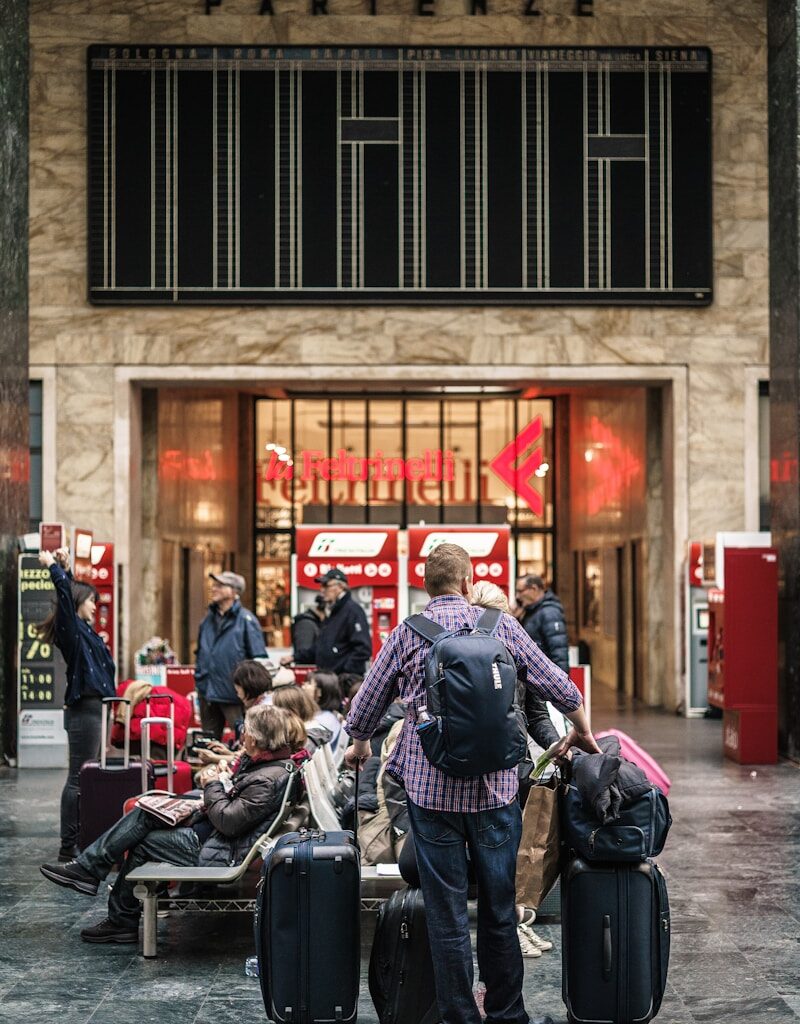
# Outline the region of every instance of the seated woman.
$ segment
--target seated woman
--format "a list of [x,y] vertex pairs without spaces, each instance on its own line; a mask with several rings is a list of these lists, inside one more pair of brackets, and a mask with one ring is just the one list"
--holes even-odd
[[[231,676],[234,689],[246,712],[253,707],[271,704],[273,680],[268,670],[261,664],[251,660],[239,662]],[[231,748],[219,740],[210,740],[207,747],[197,749],[197,757],[205,765],[231,760]],[[234,749],[240,749],[240,743],[238,739]]]
[[342,692],[338,676],[330,672],[315,671],[309,675],[304,685],[304,689],[311,695],[316,705],[315,720],[331,732],[330,746],[332,751],[336,751],[342,731],[342,718],[340,712],[343,701]]
[[[182,749],[185,743],[188,729],[192,716],[192,705],[185,696],[165,686],[155,686],[148,682],[137,680],[124,680],[116,688],[117,696],[124,696],[130,700],[130,753],[141,754],[141,721],[145,716],[168,717],[174,712],[174,753]],[[167,730],[165,725],[158,723],[151,728],[150,757],[166,759]],[[110,741],[113,747],[122,748],[124,744],[126,704],[118,704],[115,709]]]
[[318,721],[319,708],[310,695],[307,688],[293,685],[279,687],[273,690],[273,705],[284,709],[295,714],[303,724],[307,735],[307,749],[313,754],[323,743],[330,742],[331,736],[331,731]]
[[213,865],[226,866],[241,863],[257,838],[265,833],[273,822],[294,765],[290,737],[297,734],[287,712],[270,706],[256,706],[247,711],[243,733],[243,752],[232,764],[229,772],[214,766],[216,777],[205,781],[202,806],[184,827],[165,828],[162,822],[137,806],[72,861],[64,864],[45,864],[39,869],[46,879],[92,897],[115,864],[122,864],[108,899],[108,917],[97,925],[81,930],[82,940],[93,943],[137,943],[141,902],[133,896],[133,885],[127,877],[134,868],[152,860],[182,866]]

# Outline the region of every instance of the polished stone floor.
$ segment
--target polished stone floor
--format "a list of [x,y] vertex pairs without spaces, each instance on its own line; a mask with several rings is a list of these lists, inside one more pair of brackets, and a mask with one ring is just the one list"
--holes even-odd
[[[800,770],[788,764],[753,771],[722,761],[720,721],[683,720],[667,714],[622,711],[596,697],[594,728],[615,724],[632,734],[662,762],[674,782],[670,800],[675,823],[660,863],[667,874],[673,915],[672,953],[668,991],[658,1019],[666,1024],[800,1022]],[[0,770],[0,1023],[56,1024],[174,1024],[248,1024],[265,1020],[257,981],[244,977],[243,962],[251,950],[251,921],[247,915],[208,915],[166,919],[159,922],[161,959],[144,962],[132,947],[94,947],[80,943],[79,928],[104,916],[104,903],[56,888],[38,875],[38,863],[54,855],[61,772]],[[554,950],[526,964],[526,997],[529,1010],[565,1020],[560,993],[559,929],[550,925],[539,930],[556,942]],[[364,1024],[378,1024],[364,980],[359,1019]],[[372,921],[365,915],[363,964],[366,969]]]

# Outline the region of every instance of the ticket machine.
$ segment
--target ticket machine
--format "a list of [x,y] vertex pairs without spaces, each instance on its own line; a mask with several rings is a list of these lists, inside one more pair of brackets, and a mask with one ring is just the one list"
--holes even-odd
[[367,526],[347,527],[337,526],[299,526],[296,535],[296,553],[293,557],[292,582],[292,615],[312,607],[320,586],[314,580],[332,568],[340,568],[347,577],[353,598],[364,608],[370,628],[374,658],[385,639],[400,620],[400,565],[398,555],[398,528],[394,526]]
[[514,577],[510,544],[510,528],[503,525],[481,526],[428,526],[410,527],[408,531],[408,614],[414,614],[423,610],[429,599],[424,587],[424,567],[427,556],[441,543],[453,543],[462,546],[469,554],[472,562],[474,583],[484,579],[495,583],[510,597]]

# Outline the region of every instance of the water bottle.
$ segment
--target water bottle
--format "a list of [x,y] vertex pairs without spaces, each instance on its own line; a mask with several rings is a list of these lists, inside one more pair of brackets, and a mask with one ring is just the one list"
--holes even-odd
[[432,720],[428,713],[426,705],[421,705],[418,709],[416,721],[419,728],[430,723]]
[[252,955],[245,960],[245,973],[246,977],[259,978],[259,965],[258,956]]

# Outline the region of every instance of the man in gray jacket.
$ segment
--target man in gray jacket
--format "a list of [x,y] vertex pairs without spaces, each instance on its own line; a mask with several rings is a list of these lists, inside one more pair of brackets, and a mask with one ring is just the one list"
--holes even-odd
[[248,710],[243,733],[244,752],[228,771],[217,769],[217,778],[207,780],[199,810],[184,827],[167,828],[157,818],[138,807],[126,815],[70,863],[41,865],[40,871],[50,882],[92,897],[115,864],[121,865],[108,899],[108,917],[97,925],[81,930],[82,941],[93,943],[137,943],[141,903],[133,894],[134,885],[126,879],[131,870],[150,860],[183,866],[240,864],[257,838],[268,830],[281,804],[286,785],[296,767],[292,754],[289,711],[263,704]]
[[243,660],[267,656],[262,629],[254,613],[243,607],[240,600],[246,584],[243,576],[231,571],[210,575],[212,602],[199,628],[195,672],[196,687],[199,697],[201,722],[204,732],[217,738],[221,737],[226,724],[231,728],[242,718],[243,708],[233,687],[232,676],[236,665]]

